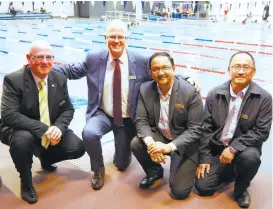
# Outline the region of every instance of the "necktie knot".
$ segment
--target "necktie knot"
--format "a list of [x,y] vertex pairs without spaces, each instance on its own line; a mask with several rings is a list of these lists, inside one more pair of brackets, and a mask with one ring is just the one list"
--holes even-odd
[[44,80],[40,80],[39,83],[40,88],[43,88],[41,87],[45,86],[45,81]]
[[242,98],[243,98],[244,94],[242,90],[240,93],[239,91],[239,97]]
[[116,66],[120,64],[120,60],[118,59],[114,59]]

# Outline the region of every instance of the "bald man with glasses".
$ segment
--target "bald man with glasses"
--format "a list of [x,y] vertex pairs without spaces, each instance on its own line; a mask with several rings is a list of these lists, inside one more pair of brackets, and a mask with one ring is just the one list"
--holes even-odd
[[52,49],[48,42],[42,41],[34,41],[31,45],[29,53],[26,56],[28,63],[23,69],[9,74],[4,77],[1,110],[2,123],[1,126],[1,142],[10,146],[10,154],[17,170],[19,172],[21,181],[21,195],[24,200],[31,204],[37,202],[37,195],[32,182],[32,175],[31,171],[32,163],[32,159],[34,154],[40,158],[42,167],[46,171],[51,172],[56,170],[54,163],[69,159],[75,159],[81,157],[85,152],[82,140],[75,135],[68,127],[74,115],[74,109],[69,97],[67,86],[67,80],[64,75],[56,72],[52,72],[52,62],[54,58]]

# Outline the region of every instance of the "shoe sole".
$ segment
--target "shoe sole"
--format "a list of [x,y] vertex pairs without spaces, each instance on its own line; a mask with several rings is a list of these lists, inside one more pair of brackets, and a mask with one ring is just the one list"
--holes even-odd
[[100,187],[94,187],[91,183],[91,187],[95,190],[99,190],[105,185],[103,185]]
[[144,185],[146,186],[142,185],[144,186],[140,185],[139,184],[139,188],[146,190],[144,189],[148,189],[152,187],[156,187],[162,184],[163,182],[163,177],[159,179],[158,179],[155,181],[154,182],[152,185],[147,185],[149,186]]

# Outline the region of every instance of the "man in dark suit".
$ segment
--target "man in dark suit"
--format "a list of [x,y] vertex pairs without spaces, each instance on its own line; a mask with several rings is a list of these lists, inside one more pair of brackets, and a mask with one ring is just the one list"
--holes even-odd
[[234,197],[238,205],[243,208],[248,208],[250,204],[250,197],[247,191],[251,181],[256,174],[261,163],[260,159],[262,146],[269,136],[272,120],[272,96],[266,91],[256,84],[252,79],[256,72],[255,62],[253,57],[249,52],[241,51],[234,54],[231,58],[229,63],[228,72],[231,78],[228,82],[216,87],[209,92],[206,101],[205,107],[204,130],[204,138],[200,139],[199,151],[200,163],[197,172],[196,188],[201,195],[213,195],[217,186],[224,182],[230,182],[235,179]]
[[135,123],[137,135],[131,142],[131,146],[133,153],[145,171],[146,175],[141,181],[139,187],[143,189],[146,189],[153,185],[155,181],[163,177],[163,169],[160,163],[165,163],[165,155],[171,155],[170,176],[169,182],[172,194],[177,199],[184,199],[188,197],[193,187],[198,160],[197,147],[199,138],[202,137],[203,105],[201,97],[190,84],[174,75],[175,68],[173,59],[168,53],[160,52],[151,56],[149,63],[151,74],[154,81],[149,81],[142,84],[140,88],[140,92],[136,112]]
[[32,183],[32,175],[31,170],[33,153],[37,153],[41,161],[42,169],[49,171],[53,171],[57,168],[52,164],[68,159],[73,159],[81,157],[85,153],[83,143],[72,131],[67,128],[73,118],[74,109],[71,103],[67,89],[67,80],[64,75],[56,72],[51,72],[52,68],[53,55],[51,47],[46,41],[36,41],[31,44],[30,52],[26,56],[28,63],[23,69],[4,76],[1,111],[2,121],[1,133],[1,141],[10,146],[10,153],[16,168],[20,174],[21,184],[21,194],[23,199],[31,204],[37,202],[37,196]]
[[[128,38],[127,27],[121,20],[114,20],[107,26],[105,38],[109,50],[95,51],[89,51],[84,62],[77,64],[60,66],[54,66],[53,70],[64,73],[68,79],[78,79],[86,76],[88,88],[88,105],[86,115],[86,123],[82,135],[86,151],[90,155],[91,169],[94,173],[91,182],[92,189],[99,189],[103,187],[104,183],[105,168],[103,160],[101,140],[102,136],[113,130],[115,143],[114,165],[121,171],[125,170],[130,165],[131,159],[131,154],[130,143],[135,135],[135,129],[132,122],[135,116],[135,112],[137,100],[139,93],[140,84],[149,79],[147,65],[148,57],[136,53],[126,49],[126,39]],[[193,81],[188,79],[189,83]]]

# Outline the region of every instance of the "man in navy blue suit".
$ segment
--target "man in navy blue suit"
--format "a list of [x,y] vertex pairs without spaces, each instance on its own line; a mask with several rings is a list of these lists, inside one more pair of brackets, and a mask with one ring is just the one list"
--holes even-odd
[[[92,189],[99,189],[103,187],[104,183],[105,168],[103,160],[101,140],[102,136],[106,134],[112,130],[114,134],[115,145],[114,164],[118,170],[123,171],[130,165],[132,153],[131,154],[130,143],[135,135],[135,128],[132,122],[134,118],[140,85],[145,81],[149,79],[148,70],[148,57],[136,53],[126,49],[126,40],[128,37],[126,24],[119,20],[112,20],[106,29],[105,40],[109,50],[94,51],[90,50],[86,56],[86,60],[78,64],[54,66],[54,70],[64,73],[68,79],[78,79],[86,76],[88,88],[88,105],[86,115],[86,124],[82,133],[85,148],[90,157],[91,169],[94,173],[91,183]],[[193,81],[188,79],[189,83]]]

